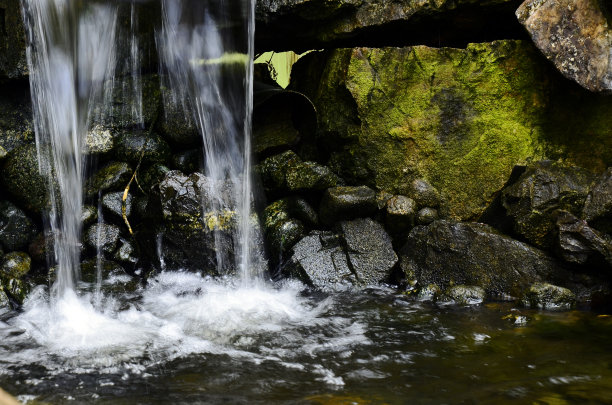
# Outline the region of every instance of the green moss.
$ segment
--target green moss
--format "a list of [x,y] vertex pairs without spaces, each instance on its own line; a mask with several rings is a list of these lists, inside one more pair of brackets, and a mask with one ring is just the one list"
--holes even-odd
[[[466,49],[416,47],[375,49],[367,48],[343,49],[329,54],[317,90],[305,88],[306,94],[313,99],[322,117],[320,137],[336,139],[336,147],[329,164],[350,183],[365,184],[396,193],[416,177],[425,178],[445,195],[452,216],[461,219],[477,218],[505,183],[515,165],[546,158],[560,159],[581,164],[595,170],[612,164],[612,98],[593,95],[579,89],[566,89],[567,83],[554,73],[530,43],[510,40],[468,45]],[[578,108],[586,118],[573,113]],[[320,56],[310,58],[320,64]]]

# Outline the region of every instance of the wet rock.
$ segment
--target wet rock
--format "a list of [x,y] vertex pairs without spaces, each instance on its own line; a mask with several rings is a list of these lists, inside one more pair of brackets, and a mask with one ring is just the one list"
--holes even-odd
[[160,164],[154,164],[142,171],[142,173],[139,177],[141,186],[147,193],[159,185],[166,175],[170,170],[167,166]]
[[294,212],[293,207],[295,199],[286,198],[275,202],[266,207],[262,216],[265,235],[270,247],[272,258],[275,261],[278,257],[281,261],[283,257],[304,235],[306,230],[304,225],[300,220],[293,217]]
[[612,234],[612,168],[608,168],[606,172],[602,174],[593,186],[586,200],[583,212],[583,216],[592,227],[606,233]]
[[534,282],[545,280],[568,280],[569,273],[554,260],[542,252],[524,243],[500,234],[490,226],[478,223],[460,223],[443,220],[438,220],[427,226],[416,226],[410,233],[406,243],[400,251],[400,267],[404,272],[408,280],[412,280],[419,286],[425,286],[434,283],[444,289],[451,285],[474,285],[484,288],[487,294],[520,297],[525,289]]
[[10,279],[3,282],[4,291],[11,300],[20,306],[23,303],[27,296],[30,291],[30,286],[25,280],[15,279]]
[[202,138],[193,120],[192,115],[191,107],[185,105],[177,100],[173,100],[169,91],[163,90],[163,106],[164,112],[161,118],[160,128],[165,138],[174,143],[184,145],[195,145],[202,142]]
[[97,280],[98,267],[100,267],[101,275],[103,279],[107,279],[113,275],[127,275],[122,266],[115,262],[104,258],[97,259],[96,257],[92,259],[88,260],[81,263],[81,275],[82,281],[90,283],[95,283]]
[[338,186],[340,187],[329,188],[324,194],[321,203],[319,212],[321,221],[325,224],[331,225],[335,222],[346,219],[351,219],[361,217],[366,217],[375,214],[378,208],[375,191],[366,186]]
[[0,201],[0,245],[7,251],[14,251],[24,249],[37,232],[36,227],[30,218],[20,209],[8,201]]
[[31,259],[25,252],[11,252],[4,256],[0,265],[0,277],[5,280],[14,279],[21,279],[30,271],[31,265]]
[[13,150],[4,162],[1,172],[2,180],[8,192],[12,194],[19,203],[24,207],[29,210],[40,214],[48,205],[47,180],[39,173],[37,153],[35,145],[26,145]]
[[309,285],[319,288],[326,289],[330,289],[339,288],[357,283],[355,276],[351,271],[348,264],[346,255],[341,247],[339,237],[330,232],[313,231],[297,243],[292,249],[292,254],[290,258],[283,268],[285,273],[301,280]]
[[512,225],[513,231],[534,245],[544,249],[553,247],[554,239],[555,223],[553,213],[557,210],[564,210],[579,216],[589,191],[591,176],[583,170],[576,167],[566,167],[547,161],[542,161],[529,166],[515,183],[507,187],[502,191],[501,200]]
[[485,290],[481,287],[475,286],[457,285],[449,288],[446,292],[446,296],[450,299],[455,303],[459,305],[474,305],[481,304],[485,300],[486,296]]
[[26,57],[26,39],[21,10],[20,2],[9,0],[0,0],[0,9],[2,9],[2,31],[0,34],[0,77],[8,78],[12,79],[24,77],[28,74],[28,67]]
[[51,233],[39,232],[34,238],[31,242],[28,247],[28,252],[33,261],[39,263],[44,263],[46,260],[49,253],[53,254],[54,246],[55,241]]
[[91,248],[95,250],[99,249],[106,254],[112,254],[115,250],[119,241],[120,231],[119,227],[111,224],[97,223],[88,228],[85,234],[85,243]]
[[228,274],[234,272],[234,246],[232,234],[236,226],[236,213],[231,208],[231,185],[225,182],[218,182],[215,187],[219,192],[218,199],[208,194],[212,180],[197,172],[187,176],[178,171],[169,171],[159,186],[164,229],[164,245],[166,262],[171,267],[204,271],[210,274]]
[[415,218],[416,204],[414,200],[405,196],[395,196],[389,199],[386,205],[386,227],[391,233],[396,234],[405,232],[407,233],[414,225]]
[[563,74],[591,91],[612,91],[612,65],[610,61],[612,42],[612,31],[609,26],[605,11],[600,2],[589,0],[557,0],[553,1],[525,0],[515,13],[519,20],[525,27],[540,50]]
[[97,220],[98,216],[98,211],[96,207],[89,205],[84,205],[81,217],[81,221],[83,225],[83,226],[87,226]]
[[18,85],[3,84],[4,90],[3,94],[0,98],[0,146],[6,153],[10,153],[17,148],[26,145],[33,145],[35,142],[35,135],[33,125],[31,103],[31,98],[27,87]]
[[155,163],[163,163],[170,159],[171,154],[169,146],[158,134],[141,131],[134,131],[132,132],[125,132],[118,137],[115,153],[118,158],[125,161],[136,164],[142,159],[143,162]]
[[11,310],[11,307],[10,302],[8,297],[2,288],[0,288],[0,315],[4,315],[7,312]]
[[85,144],[85,153],[92,155],[97,155],[104,154],[109,152],[113,149],[114,145],[114,138],[110,130],[101,126],[94,126],[87,134]]
[[[503,40],[486,43],[469,44],[463,49],[419,46],[407,47],[334,49],[306,54],[292,68],[291,88],[306,94],[316,106],[319,119],[319,131],[330,155],[327,165],[349,184],[359,184],[416,199],[407,191],[413,179],[427,179],[441,195],[444,209],[440,214],[454,219],[471,220],[480,217],[506,183],[515,166],[547,158],[558,159],[596,171],[609,166],[612,161],[612,113],[612,99],[578,89],[541,60],[541,55],[530,41]],[[588,132],[588,137],[575,135]]]
[[429,207],[421,208],[417,213],[416,218],[416,223],[419,225],[427,225],[435,221],[439,216],[437,210]]
[[386,206],[388,201],[393,197],[393,194],[387,192],[383,190],[384,191],[379,191],[376,196],[377,203],[378,207],[379,210],[383,210]]
[[[105,194],[102,198],[101,204],[106,211],[111,214],[114,218],[119,220],[123,220],[123,200],[124,192],[120,191]],[[132,208],[132,196],[129,192],[125,201],[126,212],[125,213],[128,218],[131,214]]]
[[183,172],[188,173],[194,172],[199,170],[201,166],[200,162],[202,158],[202,154],[201,150],[195,149],[190,149],[188,150],[173,154],[172,159],[172,163],[175,168]]
[[435,284],[429,284],[419,289],[416,298],[419,301],[433,301],[442,294],[441,289]]
[[423,179],[414,179],[407,188],[407,195],[411,197],[416,203],[419,208],[427,207],[438,208],[441,202],[441,198],[439,192],[430,183]]
[[592,267],[599,268],[604,267],[612,270],[612,239],[603,235],[589,227],[586,221],[580,219],[566,211],[559,211],[555,213],[558,238],[556,249],[560,258],[569,263],[580,265],[588,264]]
[[349,261],[349,266],[356,275],[360,284],[365,285],[369,285],[378,283],[386,279],[389,275],[389,273],[398,260],[398,258],[393,249],[391,239],[381,224],[368,218],[361,218],[351,221],[345,221],[340,223],[343,238],[347,248],[347,254]]
[[534,308],[552,310],[568,310],[574,307],[576,299],[575,295],[569,289],[546,283],[534,283],[525,294],[523,301],[525,305]]
[[286,190],[295,192],[306,191],[321,191],[339,184],[341,181],[330,169],[315,162],[303,161],[293,151],[286,151],[284,153],[270,157],[264,160],[259,167],[259,170],[265,190],[275,192]]
[[100,192],[124,189],[128,183],[132,175],[132,171],[129,165],[123,162],[111,162],[92,176],[88,181],[86,185],[86,196],[96,196]]
[[[94,117],[102,116],[102,120],[98,124],[115,130],[129,128],[149,128],[158,116],[158,112],[161,105],[160,84],[158,75],[146,74],[137,77],[140,79],[140,83],[135,83],[136,76],[130,71],[127,75],[115,75],[113,86],[112,102],[103,104],[104,111],[95,111]],[[136,95],[135,89],[139,86],[142,93],[140,98]],[[139,106],[137,100],[143,101]]]
[[135,264],[138,262],[138,258],[136,255],[136,251],[133,243],[128,240],[120,239],[120,243],[119,247],[115,253],[114,260],[123,263]]

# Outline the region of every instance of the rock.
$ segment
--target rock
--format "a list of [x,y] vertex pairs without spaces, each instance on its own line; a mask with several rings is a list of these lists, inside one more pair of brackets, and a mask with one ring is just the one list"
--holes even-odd
[[140,180],[141,187],[147,192],[151,191],[159,185],[163,180],[170,169],[164,165],[160,164],[153,164],[148,168],[143,171],[142,175],[139,176]]
[[97,125],[88,131],[86,138],[85,145],[85,153],[92,155],[97,155],[104,154],[109,152],[113,149],[114,145],[114,139],[112,135],[110,130],[101,126]]
[[8,153],[1,145],[0,148],[0,161],[7,157]]
[[133,243],[127,240],[121,239],[120,241],[120,245],[116,252],[115,251],[114,260],[122,263],[135,264],[138,262],[138,258],[135,254],[136,252]]
[[96,195],[101,192],[123,189],[126,187],[132,175],[132,171],[129,165],[123,162],[111,162],[97,172],[90,178],[86,184],[86,195],[91,197]]
[[[232,208],[231,195],[232,197],[231,184],[219,181],[213,188],[212,180],[197,172],[187,176],[177,171],[169,171],[159,186],[163,221],[165,229],[164,240],[165,259],[170,268],[182,268],[201,271],[211,274],[228,274],[235,271],[233,233],[237,223],[236,213]],[[207,190],[215,188],[219,193],[218,199],[210,195]]]
[[565,76],[592,91],[612,92],[612,34],[603,5],[599,1],[585,0],[557,0],[551,1],[527,0],[517,9],[516,14],[519,20],[525,27],[540,50]]
[[0,46],[0,77],[12,79],[20,78],[28,74],[28,67],[26,57],[26,37],[23,25],[20,2],[12,0],[0,0],[1,19]]
[[590,174],[576,167],[566,167],[547,161],[542,161],[528,167],[515,183],[507,187],[502,191],[501,200],[512,225],[513,231],[537,247],[546,249],[552,247],[554,240],[555,223],[553,213],[557,210],[565,210],[577,215],[581,212],[589,190],[589,186],[592,180]]
[[450,299],[455,303],[459,305],[476,305],[480,304],[485,300],[486,296],[485,290],[481,287],[475,286],[457,285],[449,288],[446,292],[446,296]]
[[[130,71],[123,75],[118,74],[113,78],[114,82],[112,88],[112,102],[103,104],[104,110],[95,111],[94,117],[102,117],[95,123],[114,130],[120,129],[149,128],[152,123],[157,119],[159,110],[161,106],[160,82],[158,76],[153,74],[144,74],[138,77],[140,81],[139,83],[134,81],[136,77]],[[141,97],[137,97],[135,90],[139,86],[142,93]],[[140,106],[137,100],[141,101]],[[143,38],[142,34],[139,39]]]
[[435,284],[430,284],[423,287],[418,290],[417,299],[419,301],[433,301],[441,295],[441,291],[439,287]]
[[8,297],[2,288],[0,288],[0,316],[1,316],[10,311],[11,307],[10,302]]
[[[117,192],[113,192],[103,195],[101,203],[108,213],[109,213],[115,217],[113,218],[123,221],[123,199],[124,191],[119,191]],[[126,203],[126,215],[128,218],[131,214],[132,208],[132,195],[128,193],[125,203]]]
[[430,183],[423,179],[416,179],[411,182],[406,191],[407,195],[411,197],[416,203],[419,208],[427,207],[436,208],[440,207],[441,198],[439,193]]
[[189,149],[172,155],[172,163],[175,168],[183,172],[188,173],[194,172],[200,170],[201,166],[200,162],[202,158],[202,151],[198,149]]
[[433,222],[437,219],[438,219],[438,214],[437,210],[429,207],[426,207],[421,209],[417,212],[416,219],[416,223],[419,225],[427,225]]
[[23,303],[27,296],[30,290],[30,285],[26,281],[18,279],[12,279],[3,281],[4,291],[9,298],[14,302],[19,305]]
[[88,228],[85,234],[85,241],[88,246],[94,250],[101,249],[101,251],[107,254],[112,254],[115,250],[119,241],[120,231],[119,227],[111,224],[97,223]]
[[574,293],[565,288],[546,283],[534,283],[526,293],[523,299],[524,304],[533,308],[552,310],[568,310],[574,307],[576,299]]
[[12,151],[7,159],[5,159],[1,174],[2,180],[8,192],[11,193],[20,204],[27,209],[36,213],[40,213],[48,207],[49,201],[47,190],[48,190],[48,181],[39,173],[37,153],[35,145],[25,145]]
[[82,281],[90,283],[95,283],[97,280],[98,266],[100,266],[101,274],[103,279],[108,279],[109,276],[114,275],[126,275],[125,271],[122,266],[115,262],[104,258],[97,259],[96,257],[92,259],[88,260],[81,263],[81,275]]
[[592,227],[608,234],[612,234],[612,166],[598,179],[592,188],[586,200],[583,212],[583,217]]
[[389,199],[386,205],[386,228],[393,234],[398,234],[404,232],[408,232],[414,225],[416,206],[416,204],[414,200],[405,196],[395,196]]
[[118,158],[125,161],[136,164],[142,159],[143,162],[156,163],[163,163],[170,159],[171,154],[169,146],[158,134],[141,131],[132,131],[130,132],[125,132],[118,137],[115,153]]
[[31,242],[28,247],[28,252],[33,261],[39,263],[44,263],[47,259],[47,253],[53,254],[55,241],[51,233],[39,232],[34,238]]
[[569,279],[569,274],[556,261],[533,247],[500,234],[490,226],[478,223],[460,223],[443,220],[438,220],[427,226],[416,226],[410,233],[406,243],[399,253],[400,259],[400,267],[404,272],[407,279],[416,281],[418,286],[425,286],[433,283],[445,289],[452,285],[473,285],[481,287],[490,295],[509,295],[517,298],[534,282],[546,280],[552,281]]
[[96,207],[89,205],[84,205],[81,217],[81,222],[84,227],[89,225],[98,219],[98,211]]
[[338,221],[346,219],[351,219],[359,217],[366,217],[375,214],[378,208],[375,191],[366,186],[338,186],[326,190],[321,201],[319,213],[320,213],[320,220],[325,224],[330,225]]
[[[7,154],[12,152],[16,148],[26,145],[33,145],[35,142],[35,137],[31,104],[31,99],[28,85],[5,85],[5,90],[4,94],[0,96],[0,146]],[[0,50],[0,60],[2,53]]]
[[555,213],[557,232],[558,236],[556,250],[560,258],[569,263],[580,265],[588,264],[590,268],[599,268],[603,267],[612,270],[612,239],[609,238],[590,228],[586,222],[578,218],[566,211],[559,211]]
[[24,249],[33,238],[37,231],[36,227],[30,218],[20,209],[8,201],[0,201],[0,245],[7,251],[14,251]]
[[322,289],[334,289],[349,286],[358,282],[349,268],[346,255],[340,245],[339,237],[330,232],[313,231],[297,243],[292,249],[292,256],[283,267],[283,272],[301,280],[307,284]]
[[285,151],[287,152],[267,158],[260,164],[258,170],[261,176],[264,187],[268,192],[277,192],[286,190],[295,192],[306,191],[321,191],[334,186],[338,185],[341,181],[330,169],[315,162],[303,162],[293,151]]
[[306,230],[301,220],[294,218],[294,208],[296,199],[287,198],[274,202],[265,208],[262,215],[264,232],[270,248],[272,259],[281,262],[284,256],[298,241],[304,237]]
[[347,249],[347,254],[349,261],[349,266],[353,272],[357,277],[359,283],[363,285],[369,285],[376,284],[386,279],[389,275],[389,273],[398,260],[397,256],[394,252],[390,237],[385,231],[382,225],[368,218],[360,218],[355,220],[341,222],[340,226]]
[[[436,1],[404,0],[399,2],[350,0],[263,0],[256,3],[256,11],[258,31],[258,47],[271,50],[303,50],[331,48],[344,43],[382,43],[388,45],[409,42],[444,44],[464,41],[468,38],[480,37],[492,29],[503,32],[512,37],[523,36],[515,22],[509,17],[516,7],[516,2],[509,0],[440,0]],[[494,21],[495,27],[491,29],[491,21]]]
[[393,196],[394,195],[383,190],[377,193],[376,198],[377,202],[378,210],[382,210],[386,208],[387,203]]
[[354,48],[312,52],[302,57],[293,67],[291,88],[306,94],[316,106],[319,117],[319,139],[324,140],[330,157],[326,164],[349,184],[364,184],[376,189],[414,198],[406,191],[414,179],[427,179],[440,194],[451,218],[465,220],[478,219],[507,181],[515,166],[548,158],[578,165],[593,171],[601,171],[612,164],[612,98],[596,95],[575,86],[542,61],[541,56],[532,44],[524,41],[504,40],[488,43],[469,44],[464,49],[418,46],[399,48]]
[[0,265],[0,277],[5,280],[14,279],[22,279],[30,271],[31,265],[31,259],[25,252],[11,252],[4,256]]
[[161,118],[160,128],[165,138],[171,142],[176,144],[187,145],[196,145],[202,142],[202,138],[194,122],[191,107],[178,100],[173,100],[171,92],[165,89],[162,91],[163,101],[163,108],[164,112]]

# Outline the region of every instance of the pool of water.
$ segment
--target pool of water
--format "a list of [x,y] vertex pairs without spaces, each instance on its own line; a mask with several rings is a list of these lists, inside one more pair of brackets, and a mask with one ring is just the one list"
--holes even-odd
[[299,283],[245,287],[230,280],[215,281],[192,274],[168,272],[156,277],[147,287],[123,290],[121,277],[105,282],[103,300],[85,292],[50,303],[44,287],[32,292],[21,313],[4,314],[0,323],[0,386],[25,401],[36,403],[102,403],[125,404],[185,403],[390,404],[465,404],[481,403],[518,404],[589,404],[612,403],[612,316],[577,311],[560,313],[521,310],[504,303],[462,307],[419,302],[392,289],[374,288],[363,291],[311,292]]

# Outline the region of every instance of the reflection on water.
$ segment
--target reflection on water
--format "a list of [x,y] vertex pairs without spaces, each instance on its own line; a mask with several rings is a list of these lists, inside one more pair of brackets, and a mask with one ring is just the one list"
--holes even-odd
[[122,278],[107,281],[105,309],[96,313],[87,294],[80,298],[69,295],[51,306],[42,287],[30,297],[23,312],[0,323],[0,385],[24,399],[59,402],[72,398],[78,402],[141,403],[220,403],[396,403],[438,404],[443,403],[611,403],[612,395],[612,318],[588,313],[548,313],[516,310],[505,304],[471,307],[438,306],[416,302],[391,290],[377,288],[362,292],[345,291],[329,295],[308,292],[301,284],[293,283],[273,287],[241,288],[231,280],[215,281],[192,274],[167,272],[157,277],[148,287],[125,292]]

